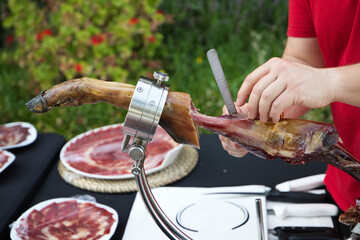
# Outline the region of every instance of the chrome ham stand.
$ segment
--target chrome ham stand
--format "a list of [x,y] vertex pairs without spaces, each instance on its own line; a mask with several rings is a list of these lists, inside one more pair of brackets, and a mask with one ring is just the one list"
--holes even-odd
[[[139,191],[147,208],[155,221],[162,231],[166,234],[169,239],[174,239],[188,240],[192,239],[184,233],[175,225],[171,221],[164,213],[156,201],[151,191],[151,189],[148,183],[144,168],[145,154],[147,143],[152,141],[162,113],[165,104],[169,89],[168,85],[163,83],[169,79],[167,74],[160,72],[155,72],[154,75],[155,80],[149,79],[141,76],[136,86],[128,111],[123,128],[123,132],[125,135],[122,145],[122,151],[128,153],[130,157],[134,162],[132,169]],[[132,136],[133,140],[131,144],[129,143]]]

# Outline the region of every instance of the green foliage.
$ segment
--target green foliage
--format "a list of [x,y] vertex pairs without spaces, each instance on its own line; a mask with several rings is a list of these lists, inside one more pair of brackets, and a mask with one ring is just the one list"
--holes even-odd
[[22,0],[24,1],[8,0],[8,6],[9,12],[3,20],[3,26],[12,30],[15,40],[11,46],[13,52],[5,51],[1,54],[2,60],[18,64],[29,72],[32,79],[39,84],[42,89],[46,89],[60,81],[81,76],[93,77],[105,80],[124,81],[136,74],[146,74],[154,70],[148,67],[153,63],[154,57],[162,41],[162,34],[156,32],[159,25],[164,21],[164,17],[156,9],[161,0],[143,1],[107,1],[103,0],[89,1],[82,0],[62,1],[58,0],[42,1]]

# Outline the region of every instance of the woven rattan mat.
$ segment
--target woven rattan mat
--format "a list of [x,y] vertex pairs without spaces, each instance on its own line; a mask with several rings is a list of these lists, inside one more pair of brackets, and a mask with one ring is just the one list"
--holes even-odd
[[[58,168],[60,175],[65,181],[74,186],[83,189],[95,192],[108,193],[119,193],[132,192],[137,191],[137,186],[134,178],[129,179],[113,180],[107,180],[85,177],[73,172],[68,169],[59,161]],[[198,153],[196,149],[190,146],[184,145],[182,149],[179,153],[175,161],[170,165],[164,169],[158,172],[147,175],[148,181],[151,187],[157,187],[166,185],[177,181],[186,176],[193,170],[196,165],[198,161]]]

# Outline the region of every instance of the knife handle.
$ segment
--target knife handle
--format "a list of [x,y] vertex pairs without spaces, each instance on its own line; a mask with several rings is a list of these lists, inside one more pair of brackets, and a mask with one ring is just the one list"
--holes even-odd
[[325,174],[316,174],[318,175],[314,175],[301,178],[284,182],[276,185],[275,188],[280,191],[284,192],[293,191],[304,191],[314,189],[316,188],[324,185],[323,181],[324,181]]
[[336,205],[328,203],[304,203],[302,204],[298,204],[282,205],[274,206],[273,209],[276,215],[277,216],[283,219],[287,217],[293,216],[300,217],[309,217],[326,216],[330,217],[335,216],[338,214],[338,208]]
[[307,233],[316,233],[331,234],[335,234],[336,232],[337,231],[333,228],[329,227],[309,227],[305,226],[301,227],[301,226],[296,227],[286,226],[278,226],[280,227],[275,227],[272,231],[275,235],[288,234]]
[[316,194],[304,192],[281,192],[274,190],[273,190],[268,193],[267,198],[268,200],[273,201],[287,202],[298,203],[322,203],[327,202],[327,198],[325,194]]
[[308,235],[310,236],[290,236],[286,238],[279,238],[279,240],[342,240],[344,239],[337,236],[328,236],[330,235],[322,236],[314,236]]
[[279,240],[340,240],[342,239],[336,232],[334,228],[326,227],[277,227],[273,230],[273,234],[277,236]]

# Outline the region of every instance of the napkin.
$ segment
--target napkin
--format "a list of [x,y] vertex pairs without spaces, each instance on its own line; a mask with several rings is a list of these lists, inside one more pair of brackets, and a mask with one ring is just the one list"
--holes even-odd
[[[225,187],[207,188],[185,187],[160,187],[152,190],[157,202],[165,213],[175,225],[191,238],[199,240],[206,239],[206,240],[217,239],[241,239],[245,237],[248,240],[258,240],[258,223],[255,204],[255,199],[262,199],[262,210],[266,217],[266,203],[265,196],[261,195],[214,194],[205,194],[210,193],[229,191],[234,192],[242,190],[242,187]],[[124,234],[123,240],[143,239],[165,240],[169,239],[159,228],[146,209],[141,196],[137,193],[128,221]],[[232,229],[243,222],[245,217],[244,208],[248,215],[247,221],[242,226]],[[267,233],[267,220],[265,216],[264,223],[264,228]],[[185,228],[199,231],[198,232],[190,231]],[[178,221],[175,220],[178,214]],[[179,222],[179,213],[181,217]],[[267,240],[267,234],[264,235]]]

